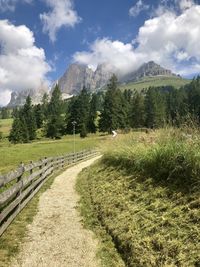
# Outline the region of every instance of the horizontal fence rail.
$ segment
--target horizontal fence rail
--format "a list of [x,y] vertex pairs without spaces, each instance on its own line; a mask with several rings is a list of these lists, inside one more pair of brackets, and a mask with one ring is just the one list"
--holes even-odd
[[32,162],[27,165],[22,164],[15,170],[8,173],[4,175],[0,175],[0,236],[1,236],[14,219],[39,190],[49,177],[57,170],[99,154],[94,150],[85,150],[76,153],[72,153],[57,157],[53,157],[42,159],[37,162]]

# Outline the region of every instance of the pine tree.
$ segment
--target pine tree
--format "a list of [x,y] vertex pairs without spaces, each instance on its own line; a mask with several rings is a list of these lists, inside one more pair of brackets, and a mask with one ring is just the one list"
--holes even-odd
[[30,96],[28,96],[22,110],[21,110],[19,114],[21,118],[22,122],[24,119],[24,122],[27,128],[28,132],[29,140],[31,141],[35,139],[36,139],[36,131],[37,129],[35,116],[32,104],[31,105],[31,100]]
[[83,138],[87,137],[87,132],[85,123],[82,123],[80,133],[80,137]]
[[108,132],[111,133],[113,129],[121,128],[125,128],[127,124],[127,114],[125,106],[125,102],[123,96],[121,92],[117,87],[118,83],[117,78],[114,74],[109,81],[108,85],[107,86],[107,91],[105,95],[105,98],[103,106],[103,111],[102,111],[100,119],[99,124],[100,131],[104,132]]
[[195,120],[197,119],[200,123],[200,77],[199,75],[196,79],[192,79],[194,80],[188,85],[187,89],[188,99],[188,103],[189,111],[192,116]]
[[162,94],[158,88],[156,88],[150,87],[147,91],[145,98],[145,111],[146,121],[145,123],[148,128],[156,128],[163,127],[165,122],[166,122],[167,117],[166,114],[166,103],[165,99],[164,94]]
[[178,127],[186,120],[188,113],[188,100],[187,95],[184,89],[185,88],[176,89],[172,87],[171,87],[168,94],[167,93],[167,98],[166,103],[167,101],[167,117],[168,123],[169,123],[174,126],[178,126]]
[[62,135],[64,131],[64,120],[62,116],[62,106],[63,104],[61,92],[58,86],[59,85],[56,85],[52,93],[51,102],[50,100],[48,111],[48,120],[46,128],[46,136],[52,138],[61,138]]
[[144,98],[142,94],[135,91],[132,100],[131,104],[130,117],[129,115],[130,120],[130,124],[132,128],[139,128],[144,127],[145,123],[145,117],[144,102]]
[[48,117],[48,109],[49,101],[49,97],[47,93],[44,93],[43,97],[42,98],[42,102],[41,106],[44,119],[44,121],[47,121]]
[[8,108],[4,107],[1,109],[1,119],[8,119],[10,117],[10,113]]
[[89,111],[90,95],[85,87],[81,90],[80,94],[72,99],[70,104],[69,105],[68,111],[66,115],[67,127],[67,133],[72,134],[73,132],[73,127],[72,122],[75,121],[76,121],[76,132],[79,133],[81,132],[83,126],[82,126],[84,123],[86,130],[86,132],[88,132],[87,125],[88,127],[89,115]]
[[96,101],[98,101],[97,94],[94,93],[92,96],[92,98],[90,102],[89,116],[88,123],[88,131],[91,133],[96,133],[97,129],[96,121],[97,117],[97,106],[98,102]]
[[11,132],[10,130],[9,140],[10,142],[15,144],[20,143],[27,143],[29,140],[28,131],[25,122],[19,117],[15,117],[13,122]]
[[43,109],[41,105],[42,104],[37,104],[39,105],[34,106],[34,116],[35,114],[36,125],[38,129],[42,128],[44,120],[44,116]]

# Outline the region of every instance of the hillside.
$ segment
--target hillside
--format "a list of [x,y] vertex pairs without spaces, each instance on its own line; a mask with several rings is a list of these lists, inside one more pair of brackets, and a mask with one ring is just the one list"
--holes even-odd
[[200,211],[199,190],[200,186],[199,173],[199,131],[189,129],[192,139],[188,137],[188,128],[183,128],[179,130],[169,129],[144,133],[135,133],[124,136],[120,136],[105,145],[104,156],[96,165],[84,171],[78,181],[77,188],[82,197],[80,208],[84,218],[85,225],[94,231],[102,243],[99,255],[103,255],[103,260],[107,262],[106,267],[117,266],[122,266],[116,256],[116,249],[125,262],[125,266],[134,267],[150,267],[189,266],[193,267],[200,266],[200,256],[198,244],[200,236],[198,228]]
[[191,82],[190,80],[189,80],[174,76],[154,76],[150,77],[147,77],[143,78],[138,81],[134,82],[125,83],[121,85],[120,86],[120,87],[122,90],[129,89],[133,90],[134,89],[138,91],[140,91],[143,89],[149,88],[150,87],[169,86],[174,86],[175,88],[179,88]]

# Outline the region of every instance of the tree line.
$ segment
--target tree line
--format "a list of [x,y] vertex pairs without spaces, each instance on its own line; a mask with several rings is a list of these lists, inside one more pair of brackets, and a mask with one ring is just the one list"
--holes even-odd
[[105,91],[101,91],[92,94],[84,87],[78,95],[68,100],[62,100],[62,95],[58,85],[56,85],[51,95],[50,101],[48,95],[44,94],[41,104],[33,106],[31,102],[31,98],[27,97],[26,102],[23,107],[13,110],[14,119],[9,138],[10,142],[15,143],[25,143],[36,139],[38,131],[45,137],[58,139],[67,134],[73,134],[74,123],[76,132],[82,137],[86,137],[88,133],[105,132],[111,133],[112,131],[117,129],[128,130],[132,128],[160,128],[167,124],[178,127],[188,119],[188,117],[194,119],[200,123],[200,77],[195,78],[191,83],[179,89],[170,86],[156,87],[150,87],[139,92],[134,90],[126,90],[122,92],[118,86],[117,76],[113,75],[110,80]]

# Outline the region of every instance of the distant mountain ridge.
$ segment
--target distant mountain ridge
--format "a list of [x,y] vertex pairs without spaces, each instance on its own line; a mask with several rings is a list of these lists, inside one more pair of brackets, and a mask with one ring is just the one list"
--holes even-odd
[[10,107],[13,107],[20,106],[24,105],[27,97],[30,96],[33,104],[39,104],[41,101],[44,94],[44,93],[48,93],[48,87],[43,85],[44,86],[41,86],[37,89],[31,89],[23,90],[19,92],[12,92],[11,94],[11,98],[9,104],[6,106]]
[[[76,64],[78,63],[72,63],[68,68],[63,75],[53,85],[51,90],[54,88],[55,84],[58,84],[62,92],[63,98],[67,98],[71,96],[79,93],[84,86],[90,91],[94,92],[106,86],[110,78],[117,70],[107,64],[101,64],[97,66],[96,70],[93,70],[86,65]],[[180,76],[175,74],[170,70],[164,68],[152,61],[145,63],[136,70],[122,77],[118,81],[124,84],[131,82],[136,82],[146,77],[164,76],[181,78]],[[24,90],[20,92],[13,92],[12,95],[11,100],[8,106],[19,106],[24,104],[27,96],[29,95],[33,98],[33,103],[36,104],[40,102],[44,93],[48,91],[44,88],[40,88],[36,90]]]
[[[95,71],[89,68],[85,65],[80,65],[75,63],[70,65],[62,77],[58,80],[58,84],[62,92],[66,94],[77,94],[84,86],[93,92],[105,86],[112,75],[115,71],[111,67],[104,64],[99,65]],[[171,72],[173,71],[164,68],[152,61],[144,64],[139,68],[135,71],[128,74],[122,77],[120,77],[119,82],[123,83],[134,82],[146,77],[156,76],[181,77]]]
[[122,81],[126,82],[124,83],[130,82],[134,82],[139,80],[145,77],[165,76],[179,77],[180,79],[180,75],[175,75],[177,74],[172,73],[172,71],[164,68],[153,61],[149,61],[151,62],[145,63],[137,70],[131,73],[130,73],[122,78]]
[[94,72],[92,69],[85,65],[75,64],[71,64],[64,74],[57,82],[62,92],[66,94],[71,94],[70,95],[79,93],[81,89],[85,86],[89,90],[93,92],[101,88],[106,85],[106,84],[112,75],[112,71],[110,71],[106,65],[107,64],[102,64],[98,66],[96,70]]

